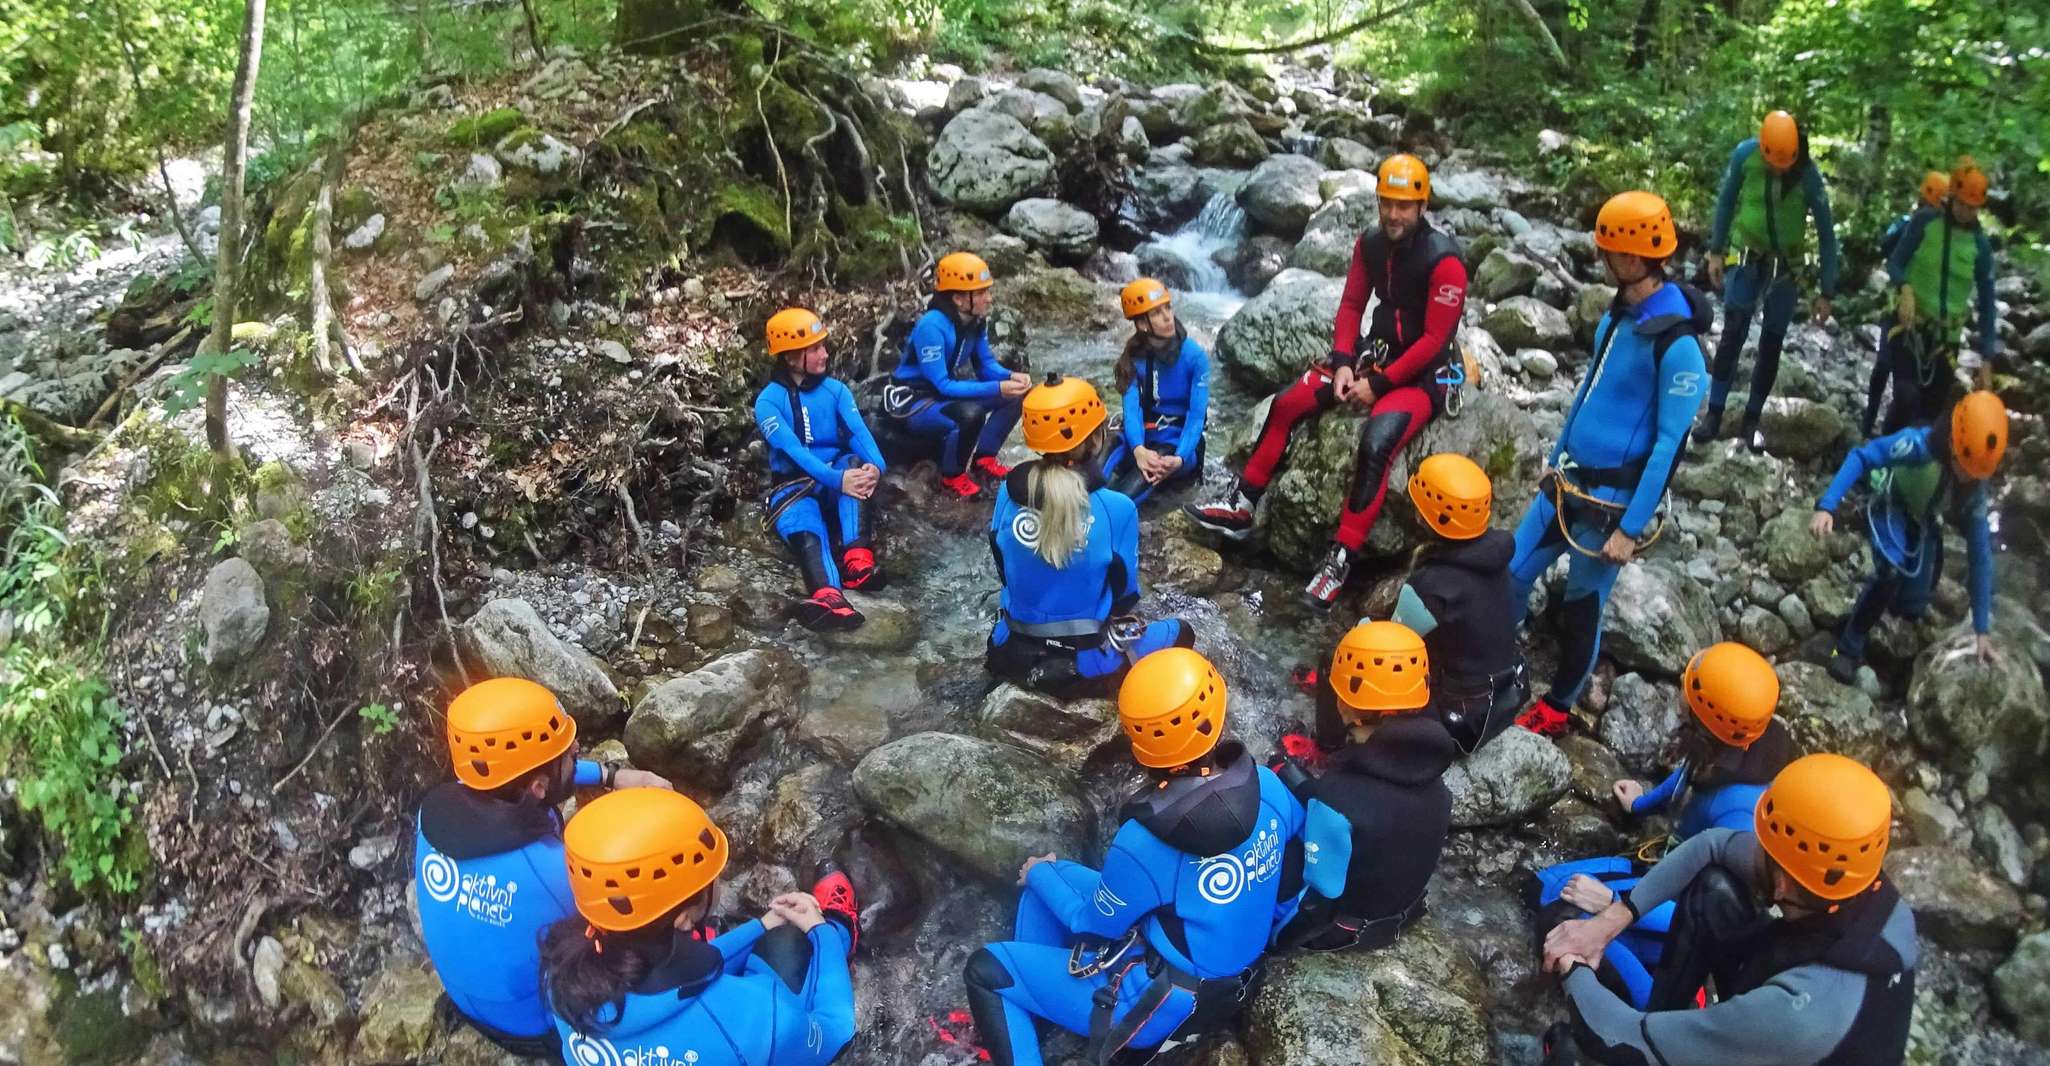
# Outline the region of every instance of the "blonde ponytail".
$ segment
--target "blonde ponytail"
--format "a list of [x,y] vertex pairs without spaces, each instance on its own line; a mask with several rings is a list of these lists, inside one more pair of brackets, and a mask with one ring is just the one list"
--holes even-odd
[[1056,569],[1063,569],[1086,542],[1091,510],[1091,491],[1086,479],[1076,468],[1079,464],[1095,461],[1100,454],[1106,430],[1101,426],[1088,440],[1068,452],[1044,457],[1028,467],[1026,494],[1039,518],[1037,538],[1032,550],[1045,562]]

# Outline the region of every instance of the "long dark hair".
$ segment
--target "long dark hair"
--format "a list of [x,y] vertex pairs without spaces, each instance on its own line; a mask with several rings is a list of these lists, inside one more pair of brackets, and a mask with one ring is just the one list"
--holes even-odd
[[[1131,385],[1137,374],[1136,361],[1157,338],[1152,334],[1140,330],[1135,322],[1133,332],[1124,345],[1115,368],[1114,379],[1117,389],[1121,392]],[[1174,336],[1164,342],[1155,358],[1170,362],[1179,356],[1181,341],[1187,336],[1178,316]],[[1134,417],[1136,413],[1127,412],[1125,418]]]
[[677,915],[703,895],[699,894],[646,925],[626,932],[601,932],[576,913],[555,923],[543,934],[541,948],[541,988],[551,1011],[578,1032],[591,1033],[609,1025],[598,1017],[602,1007],[612,1005],[614,1020],[624,1008],[626,994],[668,957],[675,937],[674,925]]

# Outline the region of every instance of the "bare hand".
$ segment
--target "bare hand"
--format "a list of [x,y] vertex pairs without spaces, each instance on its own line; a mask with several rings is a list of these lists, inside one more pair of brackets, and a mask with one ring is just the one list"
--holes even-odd
[[1574,965],[1584,965],[1594,968],[1596,964],[1592,961],[1577,955],[1569,954],[1564,954],[1556,957],[1550,961],[1547,967],[1548,971],[1558,976],[1563,977],[1570,973]]
[[1364,377],[1355,380],[1350,397],[1352,402],[1363,407],[1370,407],[1378,400],[1378,395],[1371,381]]
[[1010,375],[1010,380],[1024,385],[1029,389],[1032,384],[1032,380],[1029,374],[1023,372],[1013,371]]
[[648,771],[630,768],[621,768],[614,773],[614,789],[637,788],[654,788],[673,790],[673,784],[664,777]]
[[1832,317],[1833,307],[1832,303],[1827,297],[1817,297],[1813,304],[1813,319],[1815,323],[1820,324],[1826,322]]
[[1611,534],[1601,550],[1601,556],[1603,560],[1618,566],[1625,565],[1631,562],[1637,549],[1637,541],[1619,530]]
[[1044,855],[1030,856],[1020,867],[1017,884],[1021,886],[1026,885],[1028,872],[1035,866],[1041,863],[1055,861],[1056,857],[1055,853],[1051,852]]
[[1342,400],[1349,398],[1352,391],[1355,376],[1354,369],[1349,366],[1338,366],[1333,369],[1331,383],[1335,395]]
[[1000,383],[1000,397],[1007,399],[1014,399],[1024,396],[1030,389],[1029,382],[1019,380],[1017,376]]
[[795,892],[777,896],[770,904],[771,912],[778,915],[803,932],[808,932],[825,920],[817,899],[809,893]]
[[1833,532],[1834,524],[1833,516],[1830,512],[1817,509],[1813,514],[1809,526],[1811,533],[1818,538],[1827,537]]
[[1133,450],[1134,462],[1142,476],[1150,483],[1157,483],[1162,475],[1159,470],[1160,454],[1149,447],[1141,446]]
[[1634,805],[1645,793],[1644,783],[1633,779],[1615,781],[1613,788],[1613,793],[1624,813],[1630,813]]
[[1560,898],[1575,907],[1590,914],[1599,913],[1615,900],[1615,893],[1609,886],[1588,875],[1580,874],[1571,878],[1561,891]]
[[1713,288],[1720,289],[1723,285],[1725,267],[1722,253],[1711,252],[1707,262],[1707,274],[1710,284]]
[[1601,958],[1608,944],[1630,924],[1630,913],[1627,908],[1613,903],[1590,919],[1566,921],[1553,928],[1546,938],[1544,946],[1545,969],[1552,972],[1565,972],[1558,966],[1561,959],[1571,956],[1584,960]]
[[848,469],[842,476],[842,491],[847,495],[863,500],[870,498],[878,485],[881,471],[870,463]]
[[1976,634],[1974,638],[1974,650],[1979,660],[1983,663],[1992,664],[1996,659],[1998,653],[1991,634]]

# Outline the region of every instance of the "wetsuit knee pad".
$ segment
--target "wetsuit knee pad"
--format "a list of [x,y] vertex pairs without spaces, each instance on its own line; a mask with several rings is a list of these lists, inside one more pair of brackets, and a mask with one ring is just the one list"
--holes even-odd
[[764,933],[755,944],[752,954],[778,975],[793,993],[800,994],[811,967],[813,947],[809,937],[793,925],[784,925]]
[[998,956],[986,946],[977,950],[969,959],[964,968],[964,980],[969,988],[996,991],[1011,987],[1015,982],[1014,977]]
[[1699,933],[1718,941],[1728,940],[1747,932],[1757,921],[1759,908],[1749,888],[1733,873],[1721,865],[1711,864],[1698,873],[1678,901],[1678,917],[1682,916]]
[[942,404],[940,411],[959,426],[964,438],[976,436],[990,416],[991,408],[984,404],[969,400],[955,400]]
[[1348,498],[1348,508],[1355,511],[1364,509],[1384,481],[1390,464],[1401,444],[1414,417],[1408,412],[1397,411],[1369,416],[1362,430],[1360,444],[1355,463],[1352,486]]

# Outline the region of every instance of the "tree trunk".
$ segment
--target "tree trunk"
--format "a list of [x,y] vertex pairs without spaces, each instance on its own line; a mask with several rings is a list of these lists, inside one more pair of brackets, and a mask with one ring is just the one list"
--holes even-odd
[[335,189],[341,178],[355,130],[353,124],[348,124],[331,146],[324,160],[321,180],[314,205],[315,215],[312,230],[312,252],[309,275],[310,331],[312,335],[314,364],[321,374],[332,374],[334,369],[330,354],[330,333],[333,322],[333,310],[327,273],[332,253],[332,220]]
[[[261,60],[265,0],[247,0],[236,75],[233,87],[224,157],[222,205],[214,295],[214,325],[206,350],[222,354],[229,350],[238,294],[242,237],[241,233],[248,134],[253,93]],[[227,430],[227,375],[218,373],[209,379],[206,406],[206,430],[209,447],[222,459],[233,457]]]
[[1551,59],[1559,69],[1564,70],[1570,67],[1567,59],[1555,36],[1529,0],[1507,0],[1508,5],[1529,25],[1533,34],[1544,46]]
[[1660,15],[1662,0],[1644,0],[1633,28],[1631,45],[1626,64],[1627,69],[1634,72],[1643,69],[1652,36]]
[[1885,183],[1892,139],[1891,111],[1884,103],[1874,103],[1868,106],[1867,128],[1863,152],[1867,165],[1866,178],[1861,194],[1869,205],[1876,198],[1884,198],[1886,194]]
[[542,58],[544,46],[538,20],[531,0],[520,0],[532,46],[537,61]]

